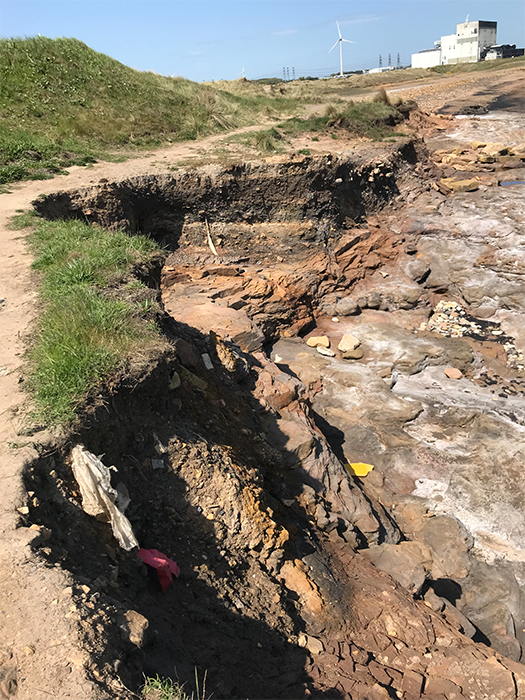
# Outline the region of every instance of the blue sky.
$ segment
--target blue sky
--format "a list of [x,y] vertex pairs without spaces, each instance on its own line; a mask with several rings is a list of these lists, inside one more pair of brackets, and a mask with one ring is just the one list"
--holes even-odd
[[525,3],[521,0],[363,0],[355,1],[317,0],[2,0],[0,7],[0,35],[5,36],[21,36],[76,37],[91,47],[139,70],[151,70],[166,75],[180,75],[196,81],[237,78],[244,67],[247,78],[282,76],[283,66],[295,71],[295,75],[326,75],[339,69],[338,49],[327,53],[337,38],[336,19],[341,25],[342,36],[357,43],[344,45],[344,70],[377,67],[379,54],[387,66],[389,53],[395,66],[399,52],[402,64],[409,64],[411,53],[430,47],[442,35],[454,33],[456,23],[471,18],[498,21],[498,42],[525,45]]

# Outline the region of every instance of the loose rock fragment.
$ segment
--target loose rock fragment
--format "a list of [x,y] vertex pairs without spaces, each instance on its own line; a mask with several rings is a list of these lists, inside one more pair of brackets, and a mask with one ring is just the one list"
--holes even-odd
[[338,345],[338,349],[344,354],[345,352],[354,350],[362,343],[359,339],[354,336],[349,334],[345,334]]
[[316,349],[318,353],[324,356],[330,357],[334,357],[335,356],[335,352],[329,348],[324,347],[320,345],[319,344],[316,348]]
[[356,301],[350,297],[346,297],[346,298],[339,300],[336,305],[336,311],[338,315],[343,316],[353,315],[358,313],[360,309]]
[[479,189],[480,182],[476,178],[461,180],[457,180],[454,178],[442,178],[441,183],[449,188],[454,192],[470,192],[475,191]]
[[326,348],[330,348],[330,339],[326,336],[313,336],[308,338],[306,342],[309,347],[316,347],[320,346]]
[[459,379],[463,377],[463,373],[458,369],[449,367],[444,369],[444,374],[448,377],[454,379]]

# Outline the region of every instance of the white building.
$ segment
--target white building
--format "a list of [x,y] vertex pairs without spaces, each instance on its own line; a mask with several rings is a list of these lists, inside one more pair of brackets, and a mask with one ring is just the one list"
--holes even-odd
[[385,67],[380,67],[368,70],[367,73],[370,74],[381,73],[390,71],[395,70],[395,66],[387,66]]
[[435,49],[424,50],[412,55],[412,67],[426,68],[439,65],[445,65],[480,61],[483,50],[497,43],[497,22],[479,20],[457,24],[456,33],[452,35],[442,36],[440,41],[435,42]]

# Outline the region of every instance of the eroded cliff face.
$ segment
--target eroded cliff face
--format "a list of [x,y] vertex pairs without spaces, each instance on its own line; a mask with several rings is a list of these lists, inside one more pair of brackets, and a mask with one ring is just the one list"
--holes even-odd
[[[168,249],[157,270],[136,270],[160,293],[165,313],[161,323],[173,349],[138,376],[123,379],[107,407],[97,410],[56,454],[40,460],[26,474],[28,489],[36,494],[28,519],[53,531],[52,546],[42,541],[43,555],[71,571],[72,611],[92,660],[92,676],[119,698],[139,685],[141,671],[192,683],[196,667],[215,697],[516,698],[524,695],[525,675],[521,664],[524,622],[523,480],[524,416],[523,336],[518,316],[524,310],[523,270],[510,261],[523,247],[519,194],[507,187],[446,196],[439,191],[440,172],[418,141],[378,151],[373,162],[331,157],[196,171],[175,177],[143,178],[55,195],[34,204],[47,217],[71,216],[152,235]],[[68,461],[70,445],[78,441],[116,467],[132,498],[127,513],[141,546],[159,549],[178,562],[182,576],[162,595],[135,555],[118,549],[108,526],[82,513]],[[359,461],[375,466],[367,476],[359,479],[348,465]],[[356,340],[354,349],[338,350],[344,335]]]

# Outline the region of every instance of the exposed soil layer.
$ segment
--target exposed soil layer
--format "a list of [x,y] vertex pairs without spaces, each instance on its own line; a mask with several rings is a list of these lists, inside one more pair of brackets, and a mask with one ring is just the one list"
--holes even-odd
[[[401,426],[415,423],[424,409],[392,393],[397,378],[379,337],[374,377],[356,356],[357,380],[327,365],[331,362],[301,340],[315,325],[335,337],[329,318],[392,318],[410,334],[450,288],[417,251],[421,236],[411,220],[397,223],[418,195],[443,198],[430,183],[441,174],[419,141],[384,149],[373,163],[334,157],[194,171],[177,176],[147,177],[52,195],[34,204],[47,218],[80,217],[94,224],[151,234],[168,249],[156,268],[135,272],[162,295],[165,313],[159,320],[172,349],[136,375],[104,388],[86,411],[79,429],[26,468],[25,481],[29,497],[20,525],[35,525],[33,546],[46,566],[69,571],[72,585],[56,598],[57,610],[68,617],[82,643],[71,663],[83,669],[101,697],[132,698],[142,682],[142,673],[174,678],[194,690],[195,672],[215,698],[291,698],[519,698],[525,686],[520,644],[510,629],[500,630],[505,658],[488,645],[497,645],[457,608],[459,569],[478,567],[469,534],[451,517],[434,520],[421,503],[391,495],[411,492],[410,477],[398,472],[397,492],[372,474],[367,482],[351,475],[344,465],[369,449],[379,461],[383,451],[370,426],[361,425],[349,445],[336,416],[353,415],[359,385],[367,387],[376,425],[387,425],[391,452],[408,442]],[[71,447],[78,442],[117,469],[112,480],[126,484],[131,500],[126,512],[142,547],[158,549],[178,562],[182,574],[165,593],[134,552],[120,551],[108,525],[85,515],[69,463]],[[413,357],[403,354],[393,362],[403,381],[447,362],[477,380],[473,359],[489,333],[500,328],[497,318],[468,339],[412,336]],[[327,401],[328,385],[351,390],[353,405]],[[462,544],[459,552],[439,550],[440,532]],[[437,523],[432,542],[427,528],[421,537],[418,528],[425,519]],[[20,697],[33,697],[20,678]],[[401,331],[390,328],[391,337],[401,344]],[[515,391],[523,392],[517,373]],[[458,555],[456,569],[446,567]],[[500,338],[513,338],[509,328]]]

